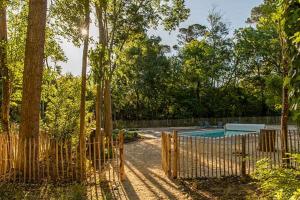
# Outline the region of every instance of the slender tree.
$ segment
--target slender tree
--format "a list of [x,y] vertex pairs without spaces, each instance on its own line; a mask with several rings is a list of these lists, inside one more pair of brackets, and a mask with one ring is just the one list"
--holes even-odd
[[82,61],[82,70],[81,93],[80,114],[80,158],[82,158],[81,163],[81,168],[85,173],[85,137],[86,139],[85,133],[86,129],[85,124],[85,120],[86,112],[85,114],[86,100],[86,82],[87,76],[86,78],[88,57],[89,37],[89,31],[90,17],[89,0],[86,0],[84,5],[85,9],[85,15],[84,26],[82,30],[81,31],[84,38],[83,56]]
[[294,39],[297,38],[297,34],[300,30],[299,26],[300,10],[300,2],[296,0],[292,0],[290,1],[286,0],[282,1],[277,11],[278,21],[279,38],[282,49],[281,54],[283,73],[284,82],[282,92],[282,107],[281,126],[282,148],[282,157],[285,158],[286,165],[289,166],[290,162],[288,153],[288,127],[289,109],[294,107],[294,102],[292,101],[298,100],[299,91],[298,91],[293,88],[297,82],[293,82],[293,79],[297,79],[299,72],[297,68],[299,69],[300,58],[299,51],[299,46],[297,46],[297,40],[295,43]]
[[[18,166],[24,166],[24,161],[27,160],[27,165],[26,169],[29,170],[28,160],[31,158],[31,163],[37,162],[35,158],[38,153],[39,123],[41,92],[43,69],[45,38],[46,19],[47,7],[47,0],[30,0],[29,3],[28,24],[27,29],[25,53],[23,77],[23,85],[21,109],[20,138],[20,148],[26,151],[19,150],[19,159],[22,164]],[[29,146],[26,142],[30,137],[36,145]],[[36,155],[29,155],[29,152],[35,152]],[[37,149],[33,149],[34,146]]]
[[7,24],[6,13],[7,1],[3,0],[0,4],[0,66],[2,82],[2,89],[3,95],[1,109],[2,114],[1,116],[2,126],[3,132],[9,135],[9,121],[10,101],[10,89],[11,87],[10,78],[7,60]]
[[[101,70],[103,70],[104,96],[104,131],[106,136],[111,136],[113,127],[112,116],[112,108],[111,87],[112,77],[117,65],[118,58],[130,36],[140,32],[143,32],[152,26],[156,26],[160,23],[164,25],[165,29],[170,31],[176,28],[179,24],[187,18],[189,14],[189,10],[185,8],[185,0],[172,0],[171,2],[167,0],[160,0],[155,3],[151,0],[139,1],[128,0],[130,1],[114,0],[110,1],[104,0],[98,0],[98,18],[100,38],[102,34],[104,39],[100,44],[104,54],[101,54],[99,60],[104,62]],[[100,130],[99,123],[97,123],[97,134]],[[99,114],[97,118],[99,121]],[[97,94],[98,97],[101,94]]]
[[[281,123],[281,139],[282,157],[285,158],[284,160],[288,165],[290,160],[286,159],[289,156],[287,155],[288,151],[288,128],[289,108],[289,89],[287,84],[283,84],[282,91],[282,102]],[[279,22],[279,36],[281,47],[281,63],[283,74],[283,79],[284,79],[288,78],[290,66],[290,59],[288,53],[288,48],[286,38],[286,36],[282,28],[281,22]]]
[[105,1],[104,0],[100,0],[95,4],[98,23],[99,39],[99,55],[98,68],[96,71],[97,88],[96,97],[96,137],[100,139],[100,143],[102,144],[103,139],[103,135],[101,130],[102,126],[103,112],[103,95],[104,83],[103,81],[104,75],[105,55],[107,44],[107,39],[105,23],[104,18],[104,12],[103,12],[106,7],[107,6]]

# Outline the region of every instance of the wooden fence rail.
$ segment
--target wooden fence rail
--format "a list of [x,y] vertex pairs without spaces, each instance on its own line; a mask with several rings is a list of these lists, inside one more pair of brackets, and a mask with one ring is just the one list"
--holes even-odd
[[[280,138],[280,131],[274,130],[261,130],[261,133],[253,133],[223,137],[196,137],[180,135],[176,132],[172,133],[162,133],[162,167],[166,175],[173,178],[217,177],[226,176],[241,176],[248,175],[255,170],[256,162],[265,158],[270,159],[271,167],[278,166],[282,166],[283,162]],[[300,132],[292,129],[288,134],[288,153],[300,153]],[[290,167],[298,168],[298,164],[292,160],[290,160]]]
[[93,137],[87,138],[83,157],[80,153],[80,145],[76,142],[70,139],[53,139],[42,133],[38,139],[29,138],[21,141],[18,134],[13,134],[8,137],[7,135],[0,135],[0,182],[36,183],[45,181],[72,182],[93,181],[98,183],[101,178],[101,174],[108,171],[109,179],[124,179],[124,156],[123,152],[124,146],[124,135],[121,131],[118,137],[105,137],[102,139]]

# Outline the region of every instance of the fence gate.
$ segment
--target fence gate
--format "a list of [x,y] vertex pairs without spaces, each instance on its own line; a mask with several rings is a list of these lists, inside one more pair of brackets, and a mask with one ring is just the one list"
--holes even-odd
[[[163,132],[161,136],[162,147],[161,151],[162,159],[162,167],[166,175],[173,178],[217,177],[226,176],[239,176],[248,175],[255,170],[256,162],[266,157],[270,161],[271,167],[278,166],[282,166],[283,162],[282,155],[282,147],[280,131],[276,130],[261,130],[261,133],[251,133],[240,135],[236,135],[224,137],[197,137],[180,135],[176,132],[170,133]],[[288,137],[285,139],[288,153],[300,153],[300,132],[295,130],[290,130],[288,133]],[[292,159],[289,164],[292,167],[299,167]]]

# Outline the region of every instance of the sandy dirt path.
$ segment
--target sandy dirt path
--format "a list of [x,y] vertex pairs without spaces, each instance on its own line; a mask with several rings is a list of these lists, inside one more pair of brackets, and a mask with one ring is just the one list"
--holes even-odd
[[126,180],[123,184],[123,193],[125,194],[121,199],[138,200],[146,200],[169,199],[178,199],[182,200],[189,199],[188,195],[184,194],[176,181],[171,180],[167,178],[161,168],[161,142],[160,138],[148,138],[137,142],[130,143],[125,145],[126,158],[125,167],[126,176]]

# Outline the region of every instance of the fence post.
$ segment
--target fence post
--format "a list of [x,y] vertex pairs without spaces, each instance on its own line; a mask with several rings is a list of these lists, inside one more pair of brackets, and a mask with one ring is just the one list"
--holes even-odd
[[168,159],[167,154],[167,134],[166,136],[165,132],[162,132],[161,138],[162,142],[162,147],[161,151],[162,149],[161,153],[162,161],[161,160],[162,164],[162,168],[166,176],[167,174],[167,157]]
[[177,131],[175,131],[173,132],[173,136],[174,152],[173,167],[173,178],[175,179],[177,178],[178,170],[178,152],[179,154],[178,149],[178,135]]
[[245,176],[246,174],[246,136],[244,135],[242,135],[242,161],[241,172],[242,176]]
[[162,132],[161,135],[161,163],[163,171],[165,172],[164,163],[164,132]]
[[172,162],[171,155],[172,155],[171,152],[172,154],[171,147],[171,142],[172,136],[171,134],[167,134],[167,155],[168,155],[167,157],[168,161],[167,159],[168,167],[168,177],[171,177],[172,175],[172,168],[171,164],[172,166],[171,160]]
[[120,177],[121,181],[124,181],[125,179],[125,171],[124,166],[125,162],[124,155],[124,133],[122,130],[119,134],[119,149],[120,155],[119,153],[120,159]]

